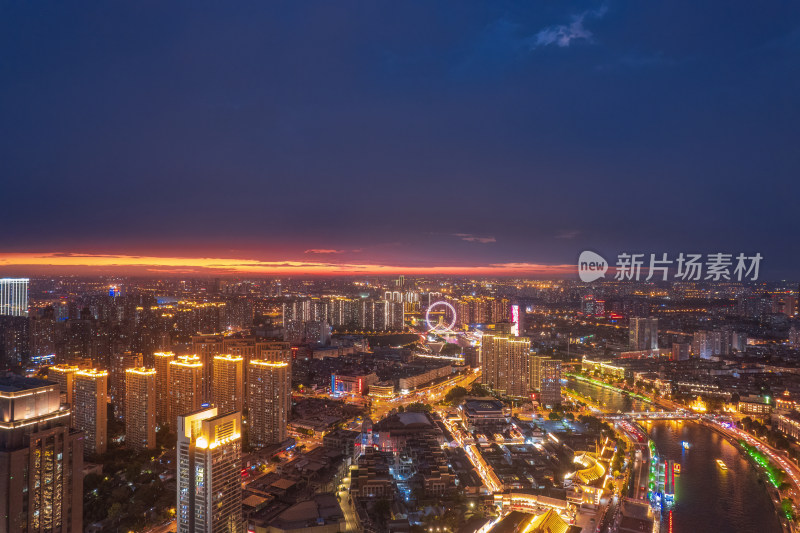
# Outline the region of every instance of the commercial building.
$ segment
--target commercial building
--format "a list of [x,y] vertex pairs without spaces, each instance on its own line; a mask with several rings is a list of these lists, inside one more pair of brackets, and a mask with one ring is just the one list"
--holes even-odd
[[156,373],[155,369],[140,368],[126,369],[126,380],[125,391],[126,395],[125,428],[125,442],[128,447],[134,449],[154,449],[156,445]]
[[241,473],[241,413],[237,412],[219,415],[216,407],[179,415],[177,421],[177,533],[243,533]]
[[287,409],[291,396],[291,376],[288,363],[282,362],[276,362],[260,360],[251,360],[248,366],[247,379],[248,379],[247,394],[249,433],[249,445],[259,447],[263,447],[283,441],[287,436],[288,413]]
[[82,370],[75,373],[74,410],[73,423],[74,427],[83,431],[85,435],[84,454],[104,454],[108,446],[107,428],[107,420],[108,400],[107,396],[108,384],[108,372],[99,370],[91,369],[89,370]]
[[544,356],[533,356],[530,358],[531,370],[531,389],[538,392],[539,398],[539,403],[543,405],[555,405],[560,403],[562,399],[561,392],[561,361]]
[[12,376],[0,378],[0,496],[0,531],[13,533],[32,532],[49,532],[80,533],[83,529],[82,519],[83,501],[83,433],[69,428],[70,410],[61,407],[59,386],[53,383],[36,379]]
[[0,315],[23,317],[28,317],[28,290],[29,278],[0,278]]
[[631,350],[654,350],[658,349],[658,318],[631,318],[629,325],[629,345]]

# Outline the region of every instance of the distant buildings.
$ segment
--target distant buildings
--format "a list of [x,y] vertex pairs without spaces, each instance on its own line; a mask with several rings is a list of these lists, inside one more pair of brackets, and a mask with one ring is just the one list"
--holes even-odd
[[629,346],[631,350],[654,350],[658,349],[658,318],[631,318],[629,326]]
[[291,395],[291,376],[289,364],[285,362],[258,360],[250,360],[247,371],[247,396],[249,435],[249,445],[257,447],[263,447],[283,441],[286,437]]
[[241,414],[237,412],[219,415],[216,407],[179,415],[177,422],[177,533],[243,533],[241,473]]
[[59,385],[35,379],[13,376],[0,378],[0,491],[0,531],[9,532],[39,531],[44,532],[83,532],[83,433],[70,429],[68,425],[70,410],[61,408]]
[[0,315],[23,317],[28,317],[28,290],[29,278],[0,278]]
[[103,454],[107,449],[108,442],[107,429],[107,417],[108,403],[107,399],[108,381],[108,372],[99,370],[92,369],[76,371],[74,381],[74,417],[73,421],[74,427],[83,431],[85,435],[84,451],[87,455],[94,454]]
[[125,441],[127,446],[133,449],[154,449],[156,445],[156,369],[140,368],[130,368],[125,371],[126,377],[125,392],[126,396],[125,423]]

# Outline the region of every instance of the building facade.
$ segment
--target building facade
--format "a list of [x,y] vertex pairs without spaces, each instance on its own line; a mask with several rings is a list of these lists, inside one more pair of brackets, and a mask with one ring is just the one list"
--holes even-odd
[[130,448],[139,450],[144,449],[156,449],[156,370],[140,367],[126,370],[125,400],[126,410],[125,419],[126,445]]

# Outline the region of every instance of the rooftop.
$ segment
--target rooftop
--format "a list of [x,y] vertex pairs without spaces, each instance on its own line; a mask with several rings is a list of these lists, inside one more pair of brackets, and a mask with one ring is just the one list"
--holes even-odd
[[28,378],[15,375],[10,375],[12,376],[0,377],[0,391],[5,392],[17,392],[39,388],[55,384],[52,382],[34,378]]

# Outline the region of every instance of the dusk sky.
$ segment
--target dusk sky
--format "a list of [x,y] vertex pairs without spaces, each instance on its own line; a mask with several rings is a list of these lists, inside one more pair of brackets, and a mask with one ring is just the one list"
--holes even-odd
[[[800,3],[784,1],[554,2],[459,2],[0,2],[0,167],[1,177],[0,272],[42,272],[48,265],[104,263],[102,270],[131,263],[160,271],[192,271],[209,258],[227,258],[236,272],[260,272],[287,261],[287,271],[326,271],[331,264],[356,272],[507,272],[556,273],[588,248],[614,258],[618,252],[761,252],[764,277],[800,279],[800,95]],[[111,260],[53,258],[52,253],[113,256]]]

